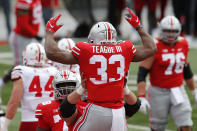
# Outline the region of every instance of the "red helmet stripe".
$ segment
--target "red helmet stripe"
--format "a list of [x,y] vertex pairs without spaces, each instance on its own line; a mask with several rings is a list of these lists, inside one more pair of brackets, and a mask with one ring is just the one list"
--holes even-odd
[[170,24],[172,28],[173,25],[173,18],[171,16],[171,23]]
[[63,74],[65,79],[67,80],[68,79],[67,75],[66,70],[63,70]]
[[37,45],[38,49],[38,53],[39,57],[38,55],[38,60],[40,63],[41,57],[41,53],[39,45]]
[[106,21],[105,24],[107,28],[107,32],[108,38],[106,39],[111,40],[111,30],[110,26]]

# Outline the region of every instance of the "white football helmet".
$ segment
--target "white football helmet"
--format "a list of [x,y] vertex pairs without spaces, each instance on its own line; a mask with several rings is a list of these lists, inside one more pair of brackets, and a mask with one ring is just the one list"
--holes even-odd
[[45,65],[46,61],[46,54],[43,46],[39,43],[37,43],[33,42],[33,43],[28,44],[23,51],[22,56],[23,60],[23,64],[25,65],[34,66],[41,66]]
[[93,26],[90,31],[88,38],[88,43],[93,44],[101,44],[116,43],[116,40],[117,34],[116,30],[111,23],[107,22],[99,22]]
[[64,99],[66,96],[72,92],[77,88],[78,88],[80,84],[78,79],[76,75],[70,71],[68,70],[60,70],[62,71],[58,71],[54,78],[53,82],[54,92],[55,99],[58,100]]
[[161,20],[161,21],[159,25],[160,31],[160,36],[163,41],[167,43],[172,43],[172,44],[176,42],[177,39],[180,34],[181,30],[181,25],[178,19],[174,16],[167,16],[165,17]]
[[[58,41],[58,47],[60,50],[67,51],[72,51],[72,49],[75,45],[75,43],[72,39],[68,38],[64,38]],[[77,66],[75,65],[71,65],[63,64],[55,62],[52,64],[59,70],[69,69],[72,70],[78,70],[74,68]]]
[[68,38],[64,38],[58,41],[58,45],[59,49],[63,50],[67,50],[71,51],[74,46],[75,46],[75,43],[72,39]]

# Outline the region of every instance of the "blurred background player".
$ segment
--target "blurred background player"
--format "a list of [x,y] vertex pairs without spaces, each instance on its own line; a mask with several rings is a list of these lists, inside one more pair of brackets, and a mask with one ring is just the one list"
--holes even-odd
[[[188,58],[189,46],[187,40],[183,37],[180,36],[181,29],[181,25],[179,21],[176,17],[172,16],[165,16],[161,21],[159,25],[160,31],[160,37],[155,39],[155,41],[157,48],[157,53],[153,56],[139,63],[139,67],[137,84],[138,88],[138,96],[142,102],[140,109],[143,113],[146,113],[146,108],[149,107],[149,112],[150,128],[154,131],[164,131],[168,122],[168,114],[171,114],[172,118],[174,121],[178,130],[179,131],[191,131],[193,123],[191,117],[192,109],[188,97],[184,88],[183,84],[184,78],[187,85],[192,92],[192,93],[197,103],[197,92],[194,81],[193,74],[189,65]],[[145,78],[148,73],[150,74],[150,83],[151,85],[148,89],[148,95],[147,97],[148,101],[146,100],[145,89],[146,84],[145,82]]]
[[46,57],[45,51],[42,45],[38,43],[31,43],[25,47],[23,54],[23,65],[19,65],[14,68],[12,72],[13,88],[12,94],[8,103],[5,117],[4,121],[1,122],[1,130],[3,131],[7,131],[8,127],[16,112],[19,104],[21,101],[21,118],[20,131],[35,131],[37,126],[37,120],[34,115],[37,104],[42,103],[40,102],[47,101],[53,99],[53,88],[52,83],[54,76],[56,72],[57,71],[55,67],[45,67]]
[[[11,49],[13,53],[14,62],[14,66],[21,65],[22,63],[22,55],[21,53],[24,49],[30,42],[38,40],[41,40],[42,38],[38,36],[39,29],[42,18],[42,10],[41,1],[39,0],[17,0],[15,6],[16,25],[15,27],[11,33],[9,39],[9,43],[11,47]],[[4,78],[0,78],[0,89],[3,87],[4,83],[8,82],[11,78],[11,73],[12,69],[11,69],[2,77]]]
[[[35,113],[36,118],[38,118],[38,124],[37,131],[44,131],[48,130],[55,131],[67,131],[68,129],[68,128],[65,122],[60,118],[59,113],[59,108],[60,104],[65,97],[72,92],[77,88],[80,86],[80,82],[76,74],[75,74],[69,70],[60,70],[62,71],[58,71],[54,78],[53,83],[54,90],[54,94],[55,100],[48,101],[40,103],[37,107]],[[85,102],[84,107],[86,104]],[[81,103],[83,103],[82,101]],[[78,110],[79,112],[79,109]]]
[[41,0],[42,6],[43,15],[44,21],[45,26],[47,23],[53,15],[54,11],[58,9],[59,4],[59,0]]
[[[73,47],[73,52],[68,52],[62,51],[57,47],[57,43],[54,41],[53,34],[63,25],[58,25],[56,24],[61,15],[54,17],[50,19],[46,26],[45,47],[46,52],[49,59],[65,64],[80,64],[80,71],[84,73],[84,79],[88,79],[86,83],[88,97],[87,99],[90,104],[85,108],[89,110],[86,121],[83,125],[79,125],[75,128],[78,129],[80,126],[80,130],[126,130],[125,111],[123,105],[123,94],[124,80],[131,61],[136,62],[144,59],[154,54],[156,50],[153,39],[151,38],[149,34],[144,31],[137,16],[128,9],[127,10],[131,16],[126,17],[126,19],[138,32],[144,44],[135,48],[131,41],[124,41],[117,45],[116,36],[116,30],[110,23],[106,22],[99,22],[93,26],[89,34],[88,43],[83,42],[81,41],[76,44],[76,47]],[[64,113],[69,116],[62,116],[65,118],[71,116],[75,112],[74,108],[75,108],[76,101],[72,102],[68,99],[66,104],[70,104],[72,112]],[[77,90],[77,94],[83,94],[84,90],[82,88]],[[109,116],[106,119],[103,119],[103,116]],[[99,123],[106,126],[102,126],[97,124]],[[97,62],[100,66],[98,68]],[[112,122],[112,117],[114,118]]]
[[157,4],[158,0],[133,0],[134,8],[135,11],[137,16],[140,18],[141,21],[142,19],[141,15],[142,13],[143,8],[146,4],[147,5],[148,11],[148,26],[149,24],[148,31],[151,35],[152,33],[152,32],[157,26],[156,11]]

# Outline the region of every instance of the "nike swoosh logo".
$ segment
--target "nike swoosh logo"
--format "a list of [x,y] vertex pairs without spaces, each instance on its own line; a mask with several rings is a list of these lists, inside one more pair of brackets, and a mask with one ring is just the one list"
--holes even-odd
[[136,24],[138,22],[138,18],[137,17]]
[[51,25],[49,21],[49,25],[53,28],[55,27]]

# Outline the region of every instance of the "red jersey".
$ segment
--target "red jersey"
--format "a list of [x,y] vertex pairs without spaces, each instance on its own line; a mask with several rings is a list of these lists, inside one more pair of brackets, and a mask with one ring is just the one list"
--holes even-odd
[[[41,0],[17,0],[15,7],[16,23],[16,28],[15,26],[14,30],[16,33],[26,37],[35,37],[37,34],[39,30],[40,22],[41,24],[42,15],[42,11]],[[21,10],[28,11],[28,15],[26,15],[18,13],[18,10]]]
[[38,126],[43,129],[54,131],[67,131],[68,129],[68,128],[65,122],[61,118],[59,115],[59,110],[58,110],[60,105],[59,101],[54,100],[43,102],[39,104],[38,105],[35,112],[35,117],[38,118]]
[[180,86],[183,84],[183,79],[184,81],[183,74],[183,70],[185,62],[186,59],[188,54],[189,48],[188,43],[186,39],[182,37],[179,37],[177,42],[175,43],[173,47],[171,47],[165,44],[159,39],[156,40],[157,52],[156,54],[155,52],[154,59],[155,59],[150,71],[150,79],[151,85],[160,87],[161,88],[167,88],[167,89]]
[[132,43],[132,42],[127,40],[118,44],[99,45],[95,44],[89,44],[81,41],[76,44],[76,47],[73,47],[72,52],[74,56],[76,56],[79,62],[80,67],[80,71],[84,73],[84,78],[86,78],[87,79],[86,84],[88,95],[88,102],[105,107],[114,108],[119,108],[123,106],[123,92],[124,80],[125,76],[133,57],[136,53],[136,49]]
[[35,117],[38,118],[38,126],[43,129],[54,131],[72,131],[76,123],[82,115],[85,108],[88,103],[81,101],[80,101],[76,104],[77,110],[77,116],[75,120],[72,124],[67,127],[66,122],[64,122],[59,115],[59,108],[60,104],[59,101],[53,100],[51,101],[49,101],[43,102],[39,104],[38,105],[35,112]]
[[44,8],[52,8],[54,6],[52,5],[58,6],[59,2],[59,0],[41,0],[42,6]]

